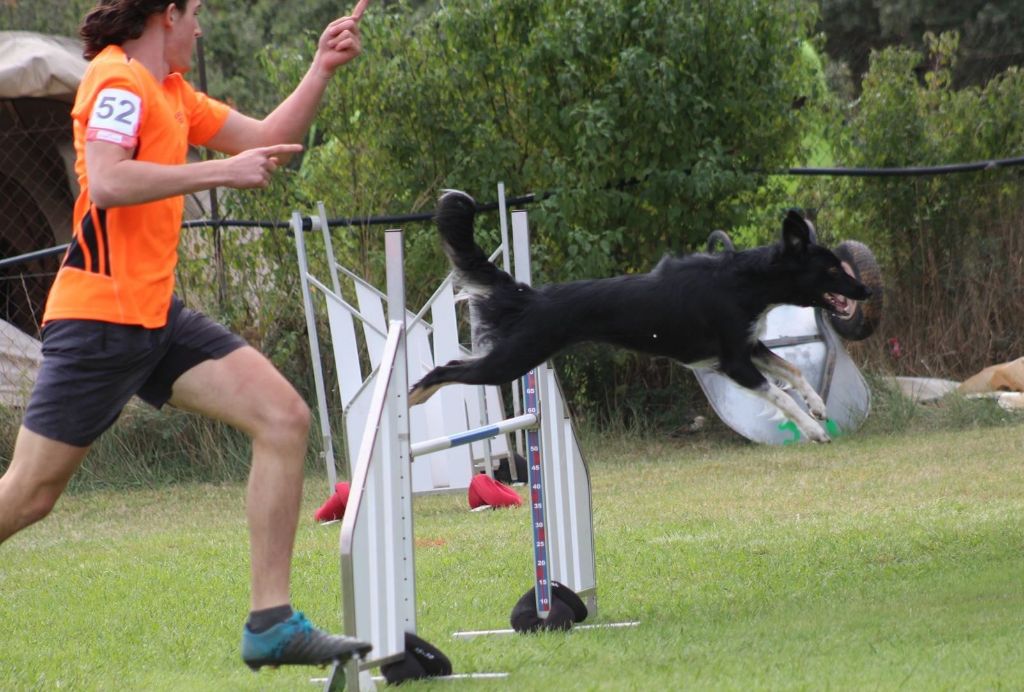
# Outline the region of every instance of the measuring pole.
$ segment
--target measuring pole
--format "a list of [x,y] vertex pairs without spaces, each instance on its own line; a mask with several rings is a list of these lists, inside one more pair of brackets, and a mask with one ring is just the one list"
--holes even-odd
[[[526,439],[528,466],[528,482],[530,490],[531,516],[534,550],[536,610],[540,619],[547,619],[551,609],[551,582],[549,576],[550,565],[546,519],[543,477],[544,471],[541,444],[541,433],[538,427],[526,430]],[[538,369],[534,368],[523,377],[524,409],[526,415],[533,415],[539,419],[541,414],[538,396]]]
[[[548,541],[544,487],[543,452],[541,445],[541,430],[535,429],[526,431],[527,464],[531,503],[531,518],[534,544],[535,588],[537,615],[543,619],[549,615],[551,607],[550,556]],[[531,273],[529,249],[529,231],[525,211],[517,210],[511,213],[513,238],[515,277],[518,282],[531,284]],[[539,421],[541,415],[539,398],[540,374],[547,366],[542,364],[529,372],[522,378],[524,415],[536,415]]]

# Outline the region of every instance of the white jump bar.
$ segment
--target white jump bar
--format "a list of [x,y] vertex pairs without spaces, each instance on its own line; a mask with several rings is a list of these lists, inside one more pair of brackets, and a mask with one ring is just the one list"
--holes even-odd
[[535,427],[539,424],[537,414],[525,414],[504,420],[495,424],[472,429],[455,435],[439,437],[412,444],[410,449],[411,455],[415,457],[493,437],[497,435],[527,428]]

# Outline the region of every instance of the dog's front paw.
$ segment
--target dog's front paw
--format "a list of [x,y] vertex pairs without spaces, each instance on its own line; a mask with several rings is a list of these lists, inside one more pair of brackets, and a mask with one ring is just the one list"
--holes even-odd
[[809,426],[801,432],[809,441],[820,443],[828,443],[832,442],[830,437],[823,427],[816,425]]
[[825,421],[827,418],[827,409],[826,405],[819,395],[812,390],[808,395],[806,401],[810,415],[815,419],[819,421]]
[[825,444],[826,443],[831,443],[832,440],[828,434],[822,431],[821,433],[816,432],[812,435],[807,436],[813,442]]

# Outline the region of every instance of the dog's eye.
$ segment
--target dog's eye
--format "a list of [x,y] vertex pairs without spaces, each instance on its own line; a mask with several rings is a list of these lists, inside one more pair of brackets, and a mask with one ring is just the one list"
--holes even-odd
[[830,267],[827,271],[828,274],[832,276],[838,276],[840,273],[840,269],[837,267]]

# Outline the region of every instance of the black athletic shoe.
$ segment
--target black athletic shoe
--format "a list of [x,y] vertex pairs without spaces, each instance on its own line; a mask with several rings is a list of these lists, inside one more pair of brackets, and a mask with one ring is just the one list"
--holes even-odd
[[243,629],[242,652],[243,661],[254,671],[264,666],[295,665],[322,665],[347,662],[354,654],[362,658],[372,649],[371,644],[348,637],[328,634],[313,626],[301,612],[296,611],[290,618],[261,633],[254,633],[247,626]]

